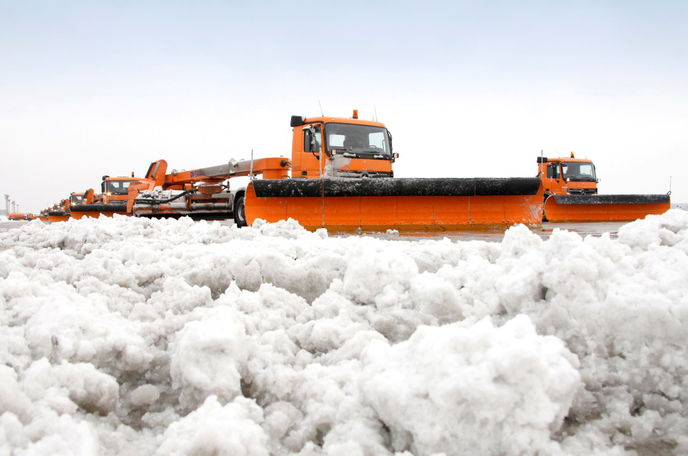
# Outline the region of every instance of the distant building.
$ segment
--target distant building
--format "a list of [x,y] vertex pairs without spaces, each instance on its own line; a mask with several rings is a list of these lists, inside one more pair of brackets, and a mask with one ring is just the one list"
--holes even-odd
[[4,195],[5,199],[5,209],[0,209],[0,215],[5,215],[5,216],[9,215],[10,211],[10,199],[8,194],[6,194]]

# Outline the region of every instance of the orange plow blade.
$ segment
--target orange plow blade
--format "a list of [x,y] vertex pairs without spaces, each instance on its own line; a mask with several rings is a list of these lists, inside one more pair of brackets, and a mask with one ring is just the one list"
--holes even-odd
[[76,219],[80,219],[84,217],[97,218],[101,215],[111,217],[115,214],[125,215],[129,215],[126,210],[126,205],[120,204],[103,204],[96,203],[92,204],[86,204],[72,205],[70,209],[70,217]]
[[272,222],[292,218],[308,229],[326,228],[332,231],[381,231],[392,229],[409,232],[430,231],[450,231],[466,229],[488,229],[522,223],[533,226],[540,225],[542,216],[542,194],[538,178],[465,178],[408,179],[404,178],[376,178],[372,179],[303,179],[257,180],[250,183],[246,191],[245,210],[247,222],[251,225],[257,218]]
[[70,214],[68,212],[62,211],[48,211],[48,221],[51,223],[57,222],[66,221],[70,218]]
[[547,198],[544,209],[546,219],[550,222],[585,222],[632,221],[650,214],[662,214],[670,208],[670,195],[657,195],[553,195]]

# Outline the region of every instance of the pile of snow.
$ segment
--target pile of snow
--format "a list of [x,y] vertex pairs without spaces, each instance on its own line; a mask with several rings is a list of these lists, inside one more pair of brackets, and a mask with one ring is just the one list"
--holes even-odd
[[521,225],[509,229],[501,242],[330,237],[325,230],[309,233],[292,221],[240,229],[215,223],[124,218],[85,219],[47,225],[37,220],[0,235],[0,454],[184,455],[189,454],[268,455],[489,455],[538,454],[559,455],[687,454],[688,446],[688,212],[676,210],[623,226],[616,237],[582,237],[569,231],[556,231],[545,241]]

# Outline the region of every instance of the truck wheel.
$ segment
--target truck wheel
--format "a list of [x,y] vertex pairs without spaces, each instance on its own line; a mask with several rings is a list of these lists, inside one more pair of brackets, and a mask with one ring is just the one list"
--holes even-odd
[[238,227],[243,227],[247,226],[246,218],[245,213],[244,194],[242,193],[235,198],[233,214],[234,220]]

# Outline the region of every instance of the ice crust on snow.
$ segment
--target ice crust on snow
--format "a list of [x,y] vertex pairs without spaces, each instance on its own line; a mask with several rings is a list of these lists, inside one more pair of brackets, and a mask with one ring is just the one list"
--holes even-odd
[[36,220],[0,234],[0,455],[87,454],[118,455],[218,454],[237,455],[577,455],[688,454],[688,281],[688,212],[674,210],[622,226],[617,236],[586,237],[558,229],[545,241],[522,226],[510,227],[502,242],[386,239],[359,236],[335,237],[322,230],[307,232],[293,220],[241,229],[216,223],[125,218],[82,219],[48,225]]

